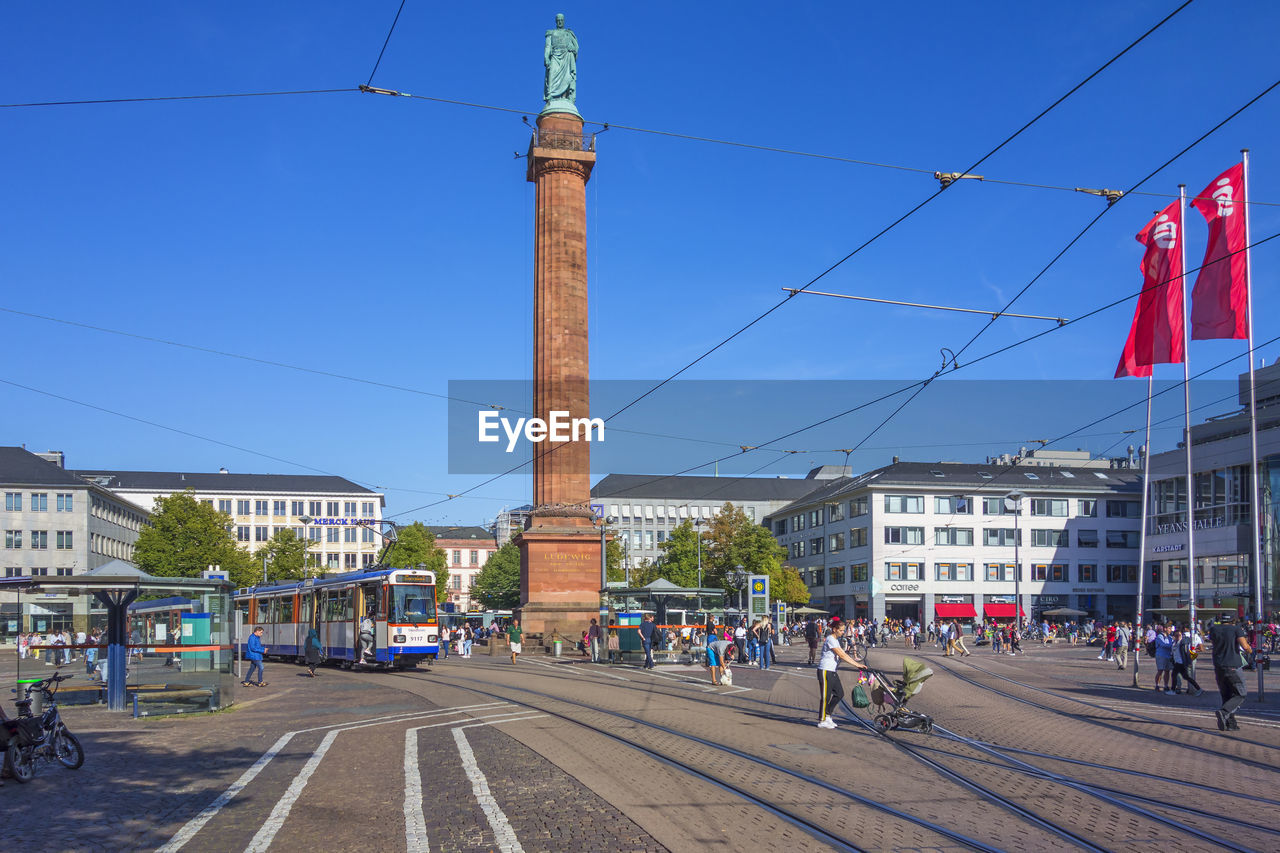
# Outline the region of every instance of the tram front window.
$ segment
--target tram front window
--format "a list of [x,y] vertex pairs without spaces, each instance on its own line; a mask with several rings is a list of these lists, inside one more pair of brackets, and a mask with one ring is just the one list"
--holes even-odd
[[436,611],[433,587],[426,585],[401,584],[393,586],[393,605],[392,622],[407,622],[415,624],[431,621],[436,617]]

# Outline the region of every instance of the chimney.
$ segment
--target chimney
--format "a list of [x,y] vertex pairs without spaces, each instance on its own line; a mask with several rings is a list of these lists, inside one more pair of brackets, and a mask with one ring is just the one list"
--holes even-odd
[[35,455],[44,460],[56,465],[61,468],[65,468],[65,456],[64,452],[55,450],[50,450],[43,453],[36,453]]
[[899,456],[896,455],[892,457],[892,463],[894,464],[898,464],[900,460]]
[[228,469],[224,468],[226,467],[221,467],[219,471],[220,474],[229,474]]

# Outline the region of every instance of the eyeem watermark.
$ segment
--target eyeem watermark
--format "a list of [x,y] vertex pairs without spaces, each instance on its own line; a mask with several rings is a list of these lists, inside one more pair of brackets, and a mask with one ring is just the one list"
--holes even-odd
[[496,443],[500,441],[499,429],[507,436],[506,453],[513,453],[522,434],[527,442],[537,443],[549,440],[553,442],[586,441],[604,442],[605,425],[602,418],[571,417],[568,411],[553,410],[549,414],[549,420],[538,418],[517,418],[514,422],[495,411],[478,411],[478,441],[482,443]]

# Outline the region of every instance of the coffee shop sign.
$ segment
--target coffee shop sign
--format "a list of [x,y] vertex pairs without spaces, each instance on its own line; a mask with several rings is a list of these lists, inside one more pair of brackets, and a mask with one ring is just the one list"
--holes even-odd
[[890,584],[889,589],[894,592],[914,592],[919,591],[919,584]]

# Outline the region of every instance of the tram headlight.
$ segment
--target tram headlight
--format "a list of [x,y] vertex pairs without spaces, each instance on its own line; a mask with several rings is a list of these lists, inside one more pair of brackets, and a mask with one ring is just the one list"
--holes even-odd
[[432,643],[437,642],[439,636],[435,633],[427,633],[427,642]]
[[403,644],[407,643],[407,636],[402,634],[398,634],[393,636],[393,642],[399,644]]

